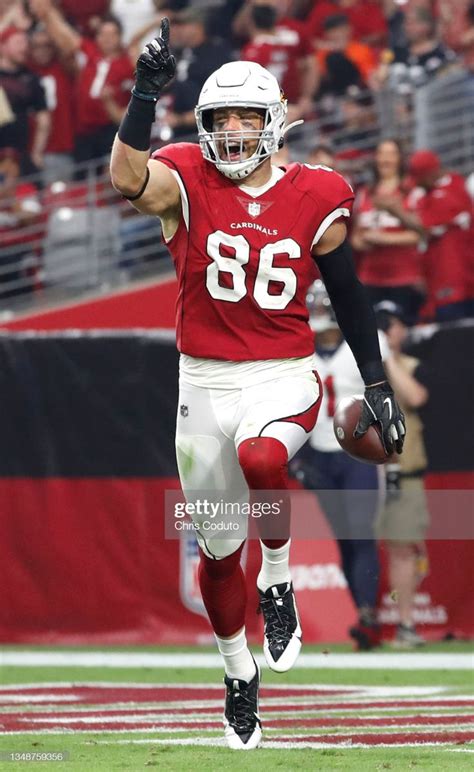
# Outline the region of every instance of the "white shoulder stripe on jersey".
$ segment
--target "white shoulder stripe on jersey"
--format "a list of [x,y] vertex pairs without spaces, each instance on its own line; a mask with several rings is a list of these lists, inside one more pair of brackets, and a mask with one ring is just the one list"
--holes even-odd
[[346,217],[350,217],[350,211],[346,208],[342,207],[334,210],[326,216],[319,226],[313,239],[311,246],[312,247],[317,244],[329,226],[337,219],[342,216]]
[[[177,171],[168,167],[171,173],[175,178],[178,184],[180,192],[181,202],[182,211],[183,217],[187,231],[189,231],[189,203],[185,187],[181,177]],[[170,239],[165,239],[166,242],[170,241],[172,237],[168,238]]]

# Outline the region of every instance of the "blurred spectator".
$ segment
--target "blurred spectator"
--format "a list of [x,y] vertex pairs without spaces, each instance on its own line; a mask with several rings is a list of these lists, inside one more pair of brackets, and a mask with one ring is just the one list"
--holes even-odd
[[472,71],[474,71],[474,3],[472,0],[467,9],[462,32],[458,40],[458,48],[463,54],[463,63]]
[[423,482],[423,478],[427,463],[423,440],[423,427],[416,411],[427,402],[429,395],[426,387],[416,380],[417,359],[402,353],[402,347],[408,333],[405,314],[402,307],[389,300],[376,305],[375,310],[378,327],[385,333],[390,350],[390,354],[385,361],[386,371],[406,418],[407,433],[403,453],[396,464],[391,463],[386,465],[387,484],[386,501],[378,516],[375,529],[377,537],[385,542],[388,553],[389,584],[399,612],[399,622],[393,644],[399,648],[413,648],[424,644],[424,639],[417,633],[414,621],[415,591],[428,571],[428,563],[425,539],[429,518]]
[[318,144],[310,152],[307,159],[307,163],[314,166],[321,165],[337,170],[336,167],[336,160],[333,152],[330,146],[325,144]]
[[464,179],[461,175],[443,170],[439,157],[430,150],[419,150],[412,155],[409,162],[409,172],[416,186],[410,193],[407,199],[408,210],[404,209],[398,198],[379,196],[374,203],[381,209],[385,209],[399,219],[405,227],[414,229],[418,234],[419,243],[426,246],[423,263],[427,294],[426,314],[440,322],[462,318],[468,314],[469,301],[470,261],[472,253],[470,234],[472,205]]
[[[206,24],[209,37],[214,38],[219,38],[226,41],[232,48],[236,48],[232,28],[234,17],[240,10],[246,0],[191,0],[187,3],[181,3],[181,0],[172,2],[173,11],[182,10],[175,6],[182,4],[191,6],[197,9],[204,10],[206,15]],[[161,5],[166,8],[167,5],[166,0],[162,0]],[[230,51],[229,59],[234,58]]]
[[301,32],[297,25],[281,17],[281,9],[277,0],[253,0],[250,9],[250,39],[240,52],[240,59],[256,62],[269,69],[278,80],[289,103],[289,123],[312,111],[314,96],[317,90],[319,78],[310,42]]
[[20,180],[20,153],[14,148],[5,148],[0,150],[0,298],[4,299],[18,295],[30,290],[32,283],[27,277],[26,272],[37,263],[38,226],[41,210],[36,187],[30,182]]
[[[9,27],[0,34],[0,147],[14,147],[21,155],[22,169],[23,173],[31,173],[42,167],[44,151],[47,143],[50,130],[51,120],[46,103],[45,94],[37,75],[25,66],[28,50],[28,38],[24,31]],[[35,115],[36,119],[32,136],[29,136],[29,119],[31,114]],[[31,151],[28,158],[28,147]]]
[[76,30],[67,23],[62,15],[53,5],[51,0],[30,0],[31,9],[44,23],[50,36],[63,56],[75,55],[78,70],[75,95],[76,103],[76,127],[75,160],[79,163],[102,157],[109,153],[117,128],[130,97],[130,89],[133,83],[133,65],[122,44],[120,23],[111,16],[103,17],[100,21],[94,41],[81,36]]
[[406,205],[407,192],[403,185],[403,177],[404,173],[402,152],[398,143],[393,140],[384,140],[378,144],[375,154],[374,173],[373,183],[360,189],[357,194],[354,210],[353,225],[351,240],[353,247],[359,252],[358,271],[360,279],[367,287],[374,304],[384,300],[390,300],[402,307],[405,315],[413,324],[416,320],[424,297],[422,290],[423,284],[423,276],[420,256],[417,247],[419,237],[416,232],[405,228],[397,217],[385,210],[378,208],[376,204],[378,197],[387,196],[396,198],[402,206]]
[[[128,0],[110,0],[110,12],[121,22],[123,33],[123,42],[127,47],[140,29],[144,28],[148,29],[152,21],[156,23],[158,6],[159,4],[157,0],[133,0],[133,4]],[[142,46],[156,35],[159,30],[160,22],[158,21],[156,28],[156,33],[152,26],[152,31],[145,41],[143,38],[141,41]],[[163,16],[159,16],[160,21]]]
[[210,39],[207,34],[205,13],[201,10],[188,8],[175,15],[171,35],[172,47],[180,49],[177,65],[176,76],[169,90],[173,100],[171,109],[167,114],[166,119],[175,137],[184,136],[196,131],[194,108],[197,103],[199,94],[205,81],[210,74],[230,59],[228,46],[221,41]]
[[353,40],[352,30],[348,16],[343,14],[337,14],[327,17],[324,22],[322,44],[318,49],[316,55],[322,79],[321,89],[336,94],[344,94],[351,85],[362,86],[368,83],[371,74],[377,66],[377,60],[371,47]]
[[79,33],[89,37],[96,32],[101,17],[109,12],[109,8],[110,0],[79,0],[61,0],[57,4],[62,10],[64,15]]
[[353,31],[353,38],[359,42],[369,45],[377,49],[385,45],[387,38],[387,23],[379,0],[318,0],[306,21],[308,32],[317,48],[325,46],[324,37],[325,22],[330,16],[343,14],[347,16]]
[[329,137],[336,156],[339,171],[344,175],[348,174],[355,182],[359,183],[366,180],[366,172],[374,151],[379,133],[378,125],[371,94],[367,90],[361,91],[358,87],[354,86],[349,88],[347,93],[339,100],[339,109],[342,126],[332,133]]
[[[359,650],[368,650],[380,644],[380,629],[376,622],[376,605],[378,590],[379,566],[377,548],[373,529],[379,501],[378,490],[379,482],[376,468],[351,457],[341,449],[334,434],[333,421],[336,406],[339,401],[360,392],[363,386],[361,377],[348,345],[338,327],[332,307],[322,282],[318,279],[309,289],[307,300],[310,325],[315,335],[315,365],[324,389],[317,423],[307,442],[290,462],[290,473],[300,481],[305,488],[316,494],[320,505],[330,524],[338,544],[342,570],[358,615],[358,622],[348,630]],[[383,360],[388,352],[382,335],[380,340]]]
[[469,12],[469,8],[472,4],[472,0],[435,0],[434,4],[435,8],[440,36],[444,43],[457,52],[462,51],[462,45],[461,41],[468,25]]
[[59,59],[57,50],[46,30],[38,28],[30,35],[30,63],[33,70],[39,77],[45,93],[47,106],[51,114],[52,121],[51,130],[44,154],[43,177],[48,184],[56,179],[61,180],[72,179],[73,163],[72,155],[74,147],[74,117],[73,78],[64,65]]
[[387,67],[387,63],[382,64],[377,74],[377,79],[382,83],[388,76],[396,87],[403,88],[408,87],[415,88],[425,85],[429,80],[439,74],[443,69],[457,61],[456,54],[450,49],[437,37],[436,20],[432,13],[426,8],[414,6],[409,8],[405,14],[405,29],[408,45],[407,53],[398,51],[398,58]]
[[406,10],[406,6],[401,4],[396,0],[383,0],[383,7],[388,29],[388,35],[387,48],[382,53],[381,59],[388,64],[394,60],[403,61],[406,59],[408,50],[408,41],[405,29],[405,14],[403,9]]
[[29,14],[25,3],[20,0],[0,0],[0,34],[9,27],[13,27],[20,30],[27,31],[32,27],[33,20]]

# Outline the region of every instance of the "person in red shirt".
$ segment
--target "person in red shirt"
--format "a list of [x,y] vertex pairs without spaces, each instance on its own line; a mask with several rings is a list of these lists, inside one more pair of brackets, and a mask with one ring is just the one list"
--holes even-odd
[[405,226],[417,232],[419,241],[426,249],[423,262],[427,293],[426,315],[432,316],[438,321],[449,321],[464,317],[467,313],[469,299],[469,283],[472,246],[470,235],[472,209],[464,178],[460,175],[443,169],[438,155],[430,150],[419,150],[412,155],[409,161],[409,173],[416,186],[407,198],[408,210],[402,208],[398,201],[379,200],[378,205],[398,217]]
[[402,307],[406,317],[411,323],[415,322],[424,297],[423,288],[424,283],[420,255],[417,248],[419,237],[415,231],[405,228],[398,218],[377,206],[377,199],[382,196],[397,197],[403,207],[405,206],[408,191],[403,185],[403,158],[401,149],[396,141],[388,139],[379,143],[375,152],[375,179],[372,185],[362,187],[357,194],[354,210],[354,225],[351,238],[352,247],[358,251],[358,276],[368,289],[373,304],[389,300]]
[[81,34],[90,35],[95,29],[100,20],[109,10],[110,0],[79,0],[60,0],[59,4],[65,16]]
[[318,87],[319,79],[310,41],[299,24],[294,20],[282,16],[282,9],[277,2],[266,0],[252,0],[250,7],[250,40],[241,48],[240,59],[256,62],[268,69],[277,78],[290,104],[291,116],[290,120],[295,120],[307,114],[312,110],[314,97]]
[[39,77],[45,93],[47,106],[52,118],[50,135],[45,149],[44,158],[43,175],[48,182],[57,179],[70,179],[72,175],[72,157],[75,141],[74,120],[73,75],[59,59],[57,49],[46,30],[38,28],[30,36],[30,67]]
[[0,150],[0,299],[10,298],[31,291],[34,284],[27,271],[36,266],[41,235],[40,221],[42,212],[37,187],[30,181],[20,179],[20,153],[14,148],[7,147]]
[[331,93],[344,94],[352,85],[361,86],[368,84],[371,73],[376,69],[377,59],[371,47],[352,39],[352,29],[348,15],[343,14],[338,14],[325,18],[323,44],[315,53],[322,79],[322,89]]
[[130,86],[133,81],[133,66],[128,54],[122,47],[121,30],[120,23],[113,16],[102,17],[94,40],[83,37],[67,23],[62,15],[53,5],[51,0],[31,0],[31,9],[39,19],[43,21],[50,36],[64,57],[75,55],[77,70],[75,95],[76,109],[76,128],[75,161],[82,162],[103,157],[109,153],[116,130],[126,106]]
[[[292,164],[282,169],[272,165],[272,156],[283,142],[288,104],[274,75],[255,62],[228,62],[212,73],[203,85],[195,111],[200,145],[185,143],[167,145],[149,157],[151,127],[155,117],[156,102],[177,68],[169,49],[169,21],[163,19],[160,36],[147,45],[138,60],[132,98],[113,146],[110,173],[114,187],[141,212],[161,219],[163,236],[174,260],[178,278],[177,339],[180,352],[180,390],[176,440],[178,466],[183,492],[194,513],[193,529],[200,546],[199,586],[225,667],[225,736],[230,749],[256,748],[262,736],[258,709],[259,669],[248,648],[245,633],[246,589],[240,559],[246,535],[248,505],[256,518],[262,551],[262,566],[256,582],[264,621],[264,655],[274,671],[283,672],[293,666],[301,648],[301,630],[289,569],[290,506],[287,475],[288,461],[307,439],[315,423],[322,393],[313,362],[313,336],[307,322],[306,291],[315,277],[315,260],[367,387],[357,435],[364,434],[371,423],[381,421],[388,448],[403,449],[404,421],[383,370],[373,311],[351,263],[344,221],[349,215],[354,194],[344,178],[329,169]],[[218,509],[213,529],[201,505],[210,503]],[[227,520],[221,506],[231,505],[232,515]],[[264,513],[274,514],[271,527]],[[175,523],[176,509],[169,514]]]
[[388,33],[387,23],[380,2],[376,0],[318,0],[307,18],[306,23],[309,35],[318,49],[324,46],[324,25],[327,18],[334,15],[344,14],[348,17],[353,31],[353,39],[379,50],[385,45]]

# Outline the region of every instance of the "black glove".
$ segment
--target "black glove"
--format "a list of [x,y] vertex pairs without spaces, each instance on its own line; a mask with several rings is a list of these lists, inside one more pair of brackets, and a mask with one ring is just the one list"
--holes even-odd
[[162,19],[159,36],[146,45],[137,62],[135,74],[135,84],[132,90],[132,94],[146,101],[157,101],[165,85],[173,78],[176,68],[176,62],[174,56],[170,54],[168,46],[170,29],[169,21],[166,17]]
[[395,399],[393,390],[389,383],[385,382],[365,388],[363,405],[360,418],[354,433],[354,438],[360,438],[365,434],[371,424],[379,424],[384,448],[388,456],[395,450],[398,454],[402,452],[405,434],[405,418]]

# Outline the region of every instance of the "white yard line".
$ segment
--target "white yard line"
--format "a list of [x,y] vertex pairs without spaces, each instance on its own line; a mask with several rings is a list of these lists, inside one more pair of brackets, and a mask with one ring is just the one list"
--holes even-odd
[[[207,723],[214,725],[196,731],[210,731],[222,727],[222,716],[215,716],[208,718],[198,716],[182,718],[173,717],[167,718],[154,716],[146,717],[138,715],[126,716],[128,717],[116,716],[66,717],[22,718],[18,721],[28,724],[51,724],[57,726],[66,726],[72,724],[88,724],[92,726],[96,724],[154,724],[149,730],[164,733],[169,731],[182,732],[189,731],[193,724]],[[382,724],[362,726],[350,726],[340,725],[336,727],[331,724],[318,724],[306,727],[305,735],[315,732],[321,732],[330,733],[335,731],[339,734],[370,733],[396,733],[415,730],[421,733],[426,733],[432,731],[459,732],[473,732],[473,726],[472,721],[455,723],[425,724]],[[270,730],[282,732],[290,727],[277,727],[271,726],[282,719],[279,717],[267,716],[265,718],[265,727]],[[173,729],[167,728],[166,723],[180,724],[182,726]],[[145,728],[136,725],[131,731]],[[294,729],[303,729],[294,725]],[[300,717],[294,716],[296,722]]]
[[3,704],[9,704],[13,703],[18,704],[65,703],[69,703],[73,701],[79,701],[81,697],[76,697],[72,695],[43,694],[37,695],[19,695],[11,694],[2,696],[0,691],[0,706]]
[[[445,717],[472,718],[472,711],[464,712],[460,709],[465,706],[443,708],[442,704],[438,705],[434,713],[432,708],[427,710],[417,709],[414,714],[412,707],[373,707],[325,708],[324,715],[328,715],[334,718],[349,718],[364,717],[370,719],[375,718],[392,718]],[[56,705],[36,705],[29,711],[23,711],[23,715],[33,715],[54,711],[56,716],[70,711],[76,714],[86,715],[99,712],[105,716],[119,711],[120,715],[128,716],[138,709],[150,712],[144,712],[140,714],[143,719],[152,714],[160,717],[170,715],[179,718],[180,713],[166,713],[170,706],[162,704],[152,705],[143,705],[139,703],[130,703],[126,705],[118,704],[83,706],[78,705],[66,706],[62,710]],[[286,718],[294,716],[296,709],[302,718],[321,717],[323,711],[302,705],[295,705],[291,710],[286,702],[284,709],[266,714],[274,718]],[[185,703],[185,707],[207,712],[200,712],[202,720],[212,719],[216,716],[222,717],[223,702],[222,700],[209,703]],[[0,709],[0,716],[7,716],[20,712],[16,706]],[[268,704],[260,700],[261,707],[266,708]]]
[[[39,729],[23,729],[0,731],[0,736],[25,735],[48,735],[95,734],[99,732],[117,735],[154,734],[178,732],[187,733],[193,731],[191,727],[180,729],[163,729],[158,726],[154,727],[142,727],[114,729],[72,729],[68,726]],[[349,735],[360,734],[375,736],[379,734],[409,734],[408,727],[403,726],[399,727],[388,727],[378,728],[371,727],[339,728],[322,728],[319,732],[322,736],[336,733],[342,737]],[[443,726],[440,728],[423,726],[417,730],[417,734],[429,734],[431,730],[435,732],[448,734],[455,731],[461,733],[472,733],[472,726],[459,728],[455,726],[454,728]],[[308,727],[306,734],[293,734],[285,735],[289,739],[301,738],[301,740],[318,732],[318,727]],[[190,738],[182,738],[185,744],[196,744],[202,739],[208,739],[210,745],[213,739],[217,741],[221,738],[206,738],[192,737]],[[178,739],[165,739],[155,740],[148,738],[141,742],[178,743]],[[200,728],[194,731],[212,733],[221,730],[222,724],[218,727],[205,729]],[[273,733],[279,732],[278,737],[286,737],[282,734],[283,728],[274,728]],[[294,747],[302,747],[303,741]],[[280,747],[280,743],[275,743],[275,747]],[[268,727],[268,731],[272,731],[272,727]],[[130,743],[135,741],[131,738]]]
[[[207,653],[184,654],[174,653],[123,653],[99,651],[94,652],[34,651],[0,651],[0,666],[41,667],[53,667],[62,666],[75,667],[134,668],[150,667],[160,669],[176,667],[187,668],[222,669],[222,661],[219,654]],[[339,669],[382,670],[472,670],[474,666],[474,653],[389,653],[366,653],[302,654],[295,665],[295,669]],[[263,666],[264,660],[262,655],[257,655],[257,661]]]
[[[373,749],[388,748],[399,748],[416,747],[421,749],[431,747],[436,747],[452,745],[452,742],[434,742],[422,743],[418,742],[369,744],[344,742],[325,743],[319,742],[296,742],[289,740],[283,740],[279,742],[264,740],[260,747],[264,749],[293,749],[304,748],[321,749],[340,748],[349,750],[359,748]],[[180,738],[167,740],[163,739],[141,738],[143,739],[115,740],[99,740],[96,744],[112,745],[119,744],[123,745],[130,744],[165,744],[195,746],[228,747],[224,738]]]
[[[360,695],[378,697],[396,697],[409,696],[418,697],[445,694],[450,691],[450,687],[442,686],[390,686],[331,684],[319,684],[314,682],[310,684],[264,684],[263,689],[270,691],[332,692],[323,699],[330,697],[341,699],[351,698],[350,692]],[[0,700],[8,700],[12,695],[1,696],[3,692],[18,692],[32,690],[37,690],[41,693],[35,696],[42,698],[43,689],[67,690],[89,688],[110,690],[133,689],[141,689],[145,690],[156,689],[206,690],[222,692],[222,683],[210,682],[199,683],[179,682],[166,683],[99,681],[78,681],[70,682],[64,681],[23,683],[0,684]],[[20,695],[17,699],[26,700],[30,695]],[[57,699],[67,699],[68,695],[57,695]]]

